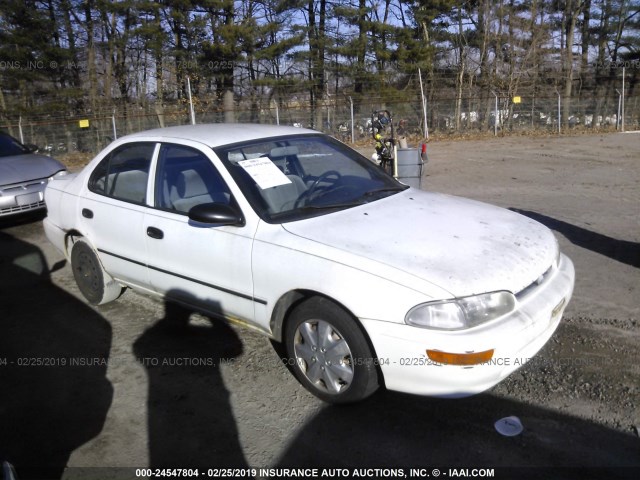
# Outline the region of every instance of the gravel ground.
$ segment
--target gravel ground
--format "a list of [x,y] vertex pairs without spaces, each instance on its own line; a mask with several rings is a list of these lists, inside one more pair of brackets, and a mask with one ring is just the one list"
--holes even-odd
[[[112,304],[93,309],[81,297],[63,257],[48,244],[38,218],[0,225],[0,333],[0,383],[4,397],[0,404],[0,454],[14,461],[21,477],[74,478],[134,478],[136,472],[112,467],[245,467],[403,468],[404,476],[427,478],[437,467],[444,476],[454,476],[459,468],[494,468],[496,478],[522,478],[528,473],[549,478],[636,478],[640,471],[640,299],[640,133],[571,137],[517,137],[429,144],[429,159],[422,188],[478,199],[517,210],[553,228],[564,252],[574,260],[577,276],[575,293],[557,333],[537,357],[491,391],[467,399],[441,400],[381,391],[362,404],[345,407],[327,406],[307,393],[286,370],[267,339],[255,333],[221,324],[131,291]],[[525,429],[518,437],[502,437],[493,427],[498,418],[518,416]],[[156,366],[151,359],[205,359],[197,365]],[[55,364],[62,359],[84,359],[85,364]],[[2,365],[2,359],[21,359],[21,366]],[[391,473],[368,470],[368,479]],[[426,467],[425,472],[410,472],[413,467]],[[92,362],[91,358],[108,358],[108,362]],[[50,358],[48,365],[34,364]]]

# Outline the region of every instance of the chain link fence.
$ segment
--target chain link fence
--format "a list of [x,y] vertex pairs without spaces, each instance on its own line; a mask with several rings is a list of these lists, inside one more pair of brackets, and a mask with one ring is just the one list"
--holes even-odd
[[[267,106],[252,105],[238,97],[232,110],[200,105],[196,96],[194,110],[196,123],[219,123],[228,121],[290,125],[313,128],[331,134],[348,143],[367,141],[371,138],[371,115],[373,111],[389,110],[392,114],[397,134],[417,139],[458,135],[501,135],[535,133],[570,133],[574,131],[633,130],[640,127],[640,95],[623,98],[621,94],[572,98],[568,112],[563,116],[563,103],[558,94],[513,97],[497,92],[486,92],[460,97],[435,91],[431,92],[424,103],[419,91],[400,99],[370,96],[356,104],[349,96],[330,95],[314,110],[305,102],[281,100],[278,104],[272,100]],[[138,106],[134,104],[112,108],[111,113],[89,114],[60,112],[17,116],[4,113],[0,120],[0,131],[5,131],[27,144],[38,145],[40,152],[57,156],[77,151],[92,156],[114,140],[127,134],[162,126],[186,125],[191,122],[189,102],[177,101],[159,109],[154,105]]]

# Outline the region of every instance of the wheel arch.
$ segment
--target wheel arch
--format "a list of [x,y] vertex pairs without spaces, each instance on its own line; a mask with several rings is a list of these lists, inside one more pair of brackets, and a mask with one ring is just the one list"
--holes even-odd
[[73,246],[78,240],[82,240],[87,243],[94,252],[103,270],[110,275],[106,270],[103,263],[102,259],[97,249],[87,236],[82,234],[81,232],[75,229],[73,229],[66,233],[65,238],[65,254],[70,261],[71,257],[71,253]]
[[270,324],[271,336],[275,341],[282,342],[283,338],[284,325],[294,308],[301,303],[314,297],[320,297],[332,302],[341,308],[346,312],[359,324],[355,315],[341,303],[337,301],[333,298],[327,295],[317,291],[306,289],[296,289],[288,292],[281,296],[276,303],[271,315]]
[[65,233],[64,246],[65,250],[64,253],[67,258],[70,258],[72,248],[77,239],[86,237],[76,229],[72,229]]
[[[355,324],[361,331],[367,343],[374,358],[377,358],[376,351],[367,331],[358,319],[356,315],[342,303],[327,295],[317,291],[305,289],[296,289],[286,293],[279,298],[272,312],[270,322],[271,336],[273,340],[279,343],[283,342],[283,334],[286,322],[295,308],[302,303],[312,298],[317,297],[323,298],[335,304],[350,316],[353,320]],[[376,368],[379,382],[381,386],[384,386],[384,378],[380,366],[376,364]]]
[[[70,230],[65,237],[65,252],[71,264],[74,278],[78,287],[85,298],[93,305],[101,305],[117,299],[124,292],[125,287],[116,280],[105,269],[97,250],[91,242],[86,237],[76,230]],[[81,273],[78,273],[75,252],[80,247],[87,249],[91,254],[88,258],[80,262]],[[84,272],[93,270],[95,272],[87,276]]]

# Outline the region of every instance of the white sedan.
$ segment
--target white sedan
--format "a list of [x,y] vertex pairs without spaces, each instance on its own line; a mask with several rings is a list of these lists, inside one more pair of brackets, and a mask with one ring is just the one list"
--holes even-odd
[[114,300],[128,287],[167,298],[207,314],[253,327],[284,345],[285,357],[301,384],[322,400],[336,403],[360,401],[382,386],[392,390],[433,396],[458,397],[479,393],[497,384],[538,352],[556,330],[574,287],[574,269],[549,229],[530,219],[507,210],[474,201],[405,187],[357,152],[321,133],[293,127],[219,124],[164,128],[130,135],[111,144],[79,173],[53,180],[46,189],[47,218],[44,223],[48,239],[69,258],[78,287],[89,302],[98,305]]

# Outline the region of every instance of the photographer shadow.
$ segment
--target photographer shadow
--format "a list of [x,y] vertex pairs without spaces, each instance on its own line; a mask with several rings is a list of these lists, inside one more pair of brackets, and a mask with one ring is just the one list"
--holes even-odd
[[[640,463],[640,444],[635,436],[623,433],[575,416],[487,393],[457,400],[422,397],[382,390],[362,403],[343,406],[327,406],[321,409],[298,433],[276,463],[277,468],[404,468],[406,473],[412,468],[442,469],[457,468],[495,468],[499,478],[548,478],[561,479],[590,478],[594,473],[600,478],[636,479]],[[514,437],[503,436],[496,431],[495,422],[513,414],[524,424],[524,432]]]
[[[111,326],[104,318],[84,303],[51,283],[50,272],[45,256],[38,247],[18,239],[4,232],[0,232],[0,290],[2,297],[0,304],[0,429],[0,461],[8,461],[14,465],[20,479],[39,478],[53,479],[61,477],[72,452],[99,434],[103,428],[113,397],[113,388],[106,376],[112,338]],[[64,267],[63,261],[57,263],[51,271]]]
[[225,322],[201,316],[196,319],[197,323],[192,322],[192,314],[197,313],[195,309],[185,306],[196,303],[188,293],[175,290],[168,292],[167,298],[179,298],[181,303],[165,301],[165,316],[144,332],[134,343],[134,352],[138,360],[147,370],[149,388],[147,405],[150,467],[155,468],[196,468],[229,467],[242,468],[247,466],[239,441],[237,429],[229,398],[220,370],[221,363],[230,361],[242,354],[242,345],[236,334]]

